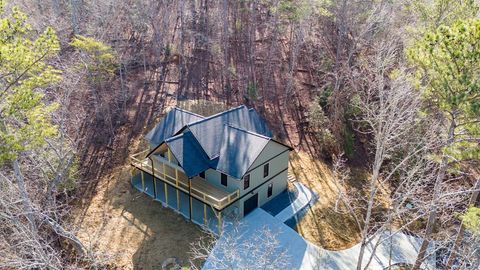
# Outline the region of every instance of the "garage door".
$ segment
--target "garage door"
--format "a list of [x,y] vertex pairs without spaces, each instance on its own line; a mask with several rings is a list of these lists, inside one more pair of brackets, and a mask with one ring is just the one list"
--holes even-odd
[[248,214],[256,208],[258,207],[258,193],[257,193],[245,201],[244,202],[244,216],[248,215]]

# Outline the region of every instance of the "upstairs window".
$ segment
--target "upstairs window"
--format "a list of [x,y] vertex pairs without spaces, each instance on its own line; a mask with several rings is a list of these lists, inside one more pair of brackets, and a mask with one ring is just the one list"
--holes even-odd
[[205,172],[201,172],[199,175],[199,177],[203,178],[204,180],[205,178]]
[[245,175],[243,179],[244,179],[244,190],[248,189],[250,185],[250,175],[248,174],[249,175]]
[[268,185],[267,196],[268,198],[272,196],[273,192],[273,185],[272,183]]
[[269,163],[268,163],[266,164],[265,164],[263,168],[264,168],[263,171],[263,177],[267,177],[269,174]]
[[228,184],[227,179],[228,179],[226,174],[221,173],[221,183],[223,186],[227,186]]

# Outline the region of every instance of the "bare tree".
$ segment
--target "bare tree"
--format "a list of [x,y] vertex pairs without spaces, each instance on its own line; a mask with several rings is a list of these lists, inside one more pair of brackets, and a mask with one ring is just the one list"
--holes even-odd
[[[367,73],[372,75],[365,77],[358,74],[359,79],[365,87],[362,91],[358,91],[357,106],[361,111],[359,132],[366,134],[372,138],[372,153],[371,176],[367,183],[365,196],[355,205],[360,205],[363,211],[358,211],[351,206],[347,209],[353,216],[361,232],[361,241],[357,269],[368,269],[371,258],[364,264],[364,255],[366,247],[375,236],[390,228],[393,222],[405,208],[405,201],[415,195],[411,192],[421,189],[430,176],[428,172],[433,165],[424,158],[435,142],[434,137],[427,134],[418,137],[420,127],[418,113],[420,106],[420,99],[418,95],[410,84],[403,70],[392,71],[398,62],[399,52],[394,42],[382,42],[376,49],[377,53],[367,65],[369,69]],[[381,212],[381,219],[374,213],[379,211]],[[388,197],[387,201],[382,200],[382,197]],[[399,174],[404,178],[398,179]],[[420,218],[416,216],[412,221]]]
[[280,269],[289,269],[290,259],[286,249],[277,238],[278,232],[273,231],[267,227],[258,228],[256,231],[250,232],[249,236],[245,235],[244,228],[241,223],[236,222],[225,230],[221,236],[217,236],[208,231],[206,236],[191,244],[190,259],[192,269],[204,269],[197,264],[206,261],[205,268],[210,269],[240,270],[259,269],[269,269],[273,270]]

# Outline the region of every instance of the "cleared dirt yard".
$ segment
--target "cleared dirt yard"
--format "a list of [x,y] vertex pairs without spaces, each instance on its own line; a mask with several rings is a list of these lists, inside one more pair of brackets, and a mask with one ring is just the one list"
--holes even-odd
[[159,269],[163,260],[169,257],[177,257],[183,266],[188,264],[188,253],[191,242],[197,240],[203,233],[200,228],[169,209],[162,207],[160,203],[154,201],[149,197],[135,190],[129,183],[129,166],[124,166],[116,172],[101,179],[91,200],[81,211],[75,215],[75,221],[79,229],[79,238],[86,243],[90,243],[95,250],[112,256],[112,261],[121,269]]

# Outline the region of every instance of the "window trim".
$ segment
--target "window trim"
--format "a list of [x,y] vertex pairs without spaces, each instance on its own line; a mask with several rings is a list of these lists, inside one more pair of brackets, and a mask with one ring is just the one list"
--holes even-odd
[[225,186],[226,188],[228,185],[228,176],[226,174],[222,173],[221,174],[221,185]]
[[248,174],[244,176],[243,179],[243,190],[247,190],[250,186],[250,174]]
[[267,198],[270,198],[273,194],[273,183],[269,183],[271,184],[268,184],[267,191]]
[[[269,164],[268,161],[265,165],[264,163],[263,170],[263,177],[265,178],[269,176],[269,172],[270,172],[269,168]],[[264,170],[267,169],[266,171]]]

